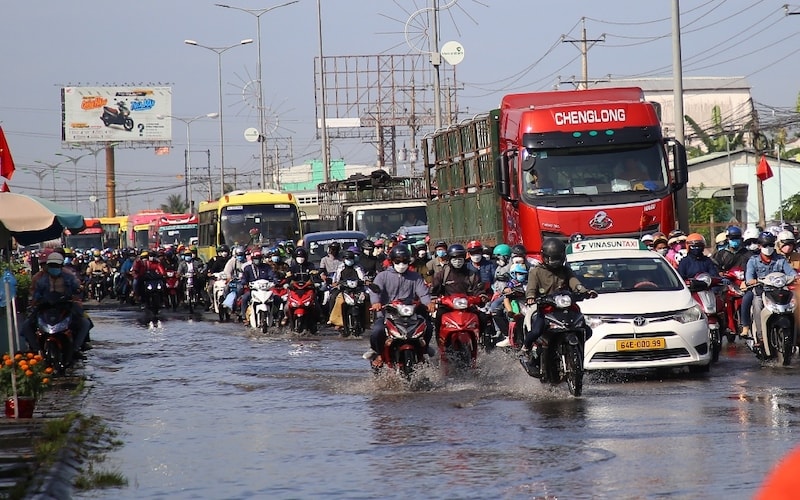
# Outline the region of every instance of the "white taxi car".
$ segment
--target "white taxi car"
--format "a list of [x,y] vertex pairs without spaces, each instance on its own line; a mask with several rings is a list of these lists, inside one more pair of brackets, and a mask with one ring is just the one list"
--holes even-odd
[[648,249],[637,239],[588,239],[567,246],[567,264],[586,287],[598,291],[598,297],[580,302],[580,307],[593,333],[585,345],[584,369],[589,370],[673,367],[688,366],[691,372],[708,372],[711,359],[707,318],[695,302],[680,276],[664,258]]

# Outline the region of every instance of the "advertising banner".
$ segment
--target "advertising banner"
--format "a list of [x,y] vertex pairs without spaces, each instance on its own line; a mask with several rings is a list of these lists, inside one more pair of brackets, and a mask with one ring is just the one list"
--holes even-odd
[[62,141],[70,143],[118,142],[158,142],[171,141],[171,101],[172,91],[170,87],[126,86],[124,87],[63,87],[62,92]]

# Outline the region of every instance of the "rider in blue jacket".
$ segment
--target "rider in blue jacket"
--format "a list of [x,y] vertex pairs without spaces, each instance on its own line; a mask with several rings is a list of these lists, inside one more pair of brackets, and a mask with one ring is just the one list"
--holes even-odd
[[718,277],[719,273],[716,265],[712,259],[704,254],[706,243],[704,237],[698,233],[693,233],[687,236],[686,242],[688,253],[687,258],[681,259],[677,269],[679,273],[684,280],[688,280],[701,273],[707,273],[712,276]]

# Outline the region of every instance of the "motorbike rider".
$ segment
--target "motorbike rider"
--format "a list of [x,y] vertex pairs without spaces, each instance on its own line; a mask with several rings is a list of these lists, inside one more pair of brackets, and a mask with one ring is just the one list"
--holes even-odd
[[243,284],[241,279],[244,269],[248,264],[246,251],[243,246],[236,246],[233,250],[233,255],[226,264],[223,272],[226,277],[226,283],[234,282],[236,286],[236,299],[242,296]]
[[[543,261],[541,265],[533,267],[529,270],[528,282],[526,288],[526,301],[528,305],[535,305],[537,297],[549,295],[557,291],[567,289],[593,297],[597,297],[597,292],[587,289],[579,280],[566,264],[566,244],[561,240],[554,237],[548,237],[543,241],[541,252]],[[543,333],[545,323],[545,319],[538,307],[531,323],[531,328],[525,338],[521,354],[526,357],[529,366],[534,367],[539,363],[535,352],[531,353],[533,345]]]
[[479,240],[472,240],[467,245],[466,250],[469,257],[469,261],[466,267],[472,272],[478,274],[480,279],[487,291],[490,288],[494,280],[494,274],[496,266],[490,261],[483,259],[483,246]]
[[[397,300],[407,303],[412,303],[416,298],[426,308],[431,302],[430,292],[423,279],[419,274],[409,270],[411,255],[406,245],[398,244],[393,247],[389,254],[391,266],[377,275],[372,285],[377,291],[369,289],[371,308],[377,314],[371,330],[370,339],[370,349],[362,356],[372,362],[373,366],[380,366],[381,362],[379,355],[387,339],[385,331],[385,315],[382,310],[383,306]],[[432,325],[426,309],[420,308],[419,312],[425,319],[427,327],[424,335],[429,357],[435,355],[435,351],[430,344],[432,333]]]
[[[293,260],[285,277],[291,282],[306,283],[313,280],[315,275],[318,275],[319,273],[314,264],[308,258],[308,252],[304,247],[300,246],[293,250]],[[291,319],[290,316],[291,312],[287,308],[287,313],[281,321],[282,326],[287,325]],[[321,313],[316,305],[311,311],[315,316],[315,323],[319,318]],[[316,299],[313,304],[317,304]]]
[[195,261],[190,251],[186,249],[181,256],[182,258],[177,267],[177,272],[180,282],[179,289],[180,297],[185,297],[185,289],[189,273],[193,274],[195,280],[193,286],[200,287],[199,278],[201,275],[202,269]]
[[[503,243],[496,246],[493,250],[493,254],[497,266],[495,271],[494,282],[492,286],[493,297],[488,310],[494,322],[498,337],[502,337],[508,330],[508,320],[505,314],[501,314],[504,301],[504,296],[503,291],[508,286],[510,269],[515,265],[511,263],[512,250],[509,245]],[[527,273],[527,269],[523,264],[518,264],[524,267]]]
[[[461,244],[453,244],[448,249],[449,262],[439,271],[433,277],[431,288],[431,296],[436,297],[457,294],[463,294],[469,296],[481,296],[484,304],[488,298],[484,286],[477,273],[471,272],[466,266],[467,251]],[[434,318],[434,333],[438,334],[441,324],[442,311],[437,311]],[[485,330],[489,323],[488,316],[481,311],[477,311],[482,326],[481,330]],[[434,299],[429,306],[430,313],[436,311]]]
[[796,245],[796,240],[793,232],[784,228],[783,230],[779,232],[777,238],[776,249],[778,253],[788,260],[791,267],[797,271],[800,267],[800,253],[795,251]]
[[426,282],[432,283],[432,278],[438,271],[442,270],[445,264],[447,264],[449,259],[447,255],[448,246],[445,241],[440,240],[435,243],[434,248],[434,253],[431,259],[426,263],[425,272]]
[[[251,263],[244,268],[242,275],[242,282],[247,285],[257,280],[262,279],[275,283],[275,275],[273,269],[268,263],[263,260],[263,254],[259,251],[254,251],[251,255]],[[249,287],[245,287],[242,297],[241,306],[241,316],[245,324],[249,323],[246,313],[247,308],[250,302],[251,294]]]
[[704,254],[706,246],[705,238],[700,233],[693,233],[688,235],[686,240],[688,255],[679,262],[678,267],[678,272],[684,280],[690,279],[700,273],[707,273],[714,277],[718,277],[719,273],[716,265],[712,259]]
[[120,280],[118,293],[123,297],[129,297],[131,293],[132,270],[136,259],[135,253],[131,250],[123,250],[123,255],[125,258],[120,267]]
[[281,255],[279,247],[273,247],[268,250],[267,255],[268,262],[273,269],[273,271],[277,280],[283,280],[289,271],[289,265],[284,260]]
[[371,281],[377,274],[383,270],[382,263],[382,259],[379,259],[375,254],[375,243],[369,239],[365,239],[360,242],[359,246],[361,250],[361,254],[359,257],[359,265],[364,273],[365,275],[366,281]]
[[339,328],[344,326],[343,321],[342,310],[343,298],[338,289],[339,284],[348,280],[358,280],[365,283],[366,276],[360,265],[356,265],[356,256],[353,251],[347,250],[342,255],[342,264],[332,276],[332,285],[334,289],[331,299],[332,305],[330,314],[328,324]]
[[339,256],[341,252],[341,244],[335,241],[330,243],[327,250],[327,255],[321,259],[319,268],[320,272],[325,274],[326,277],[332,277],[337,270],[341,266],[342,262]]
[[98,272],[102,273],[104,278],[105,278],[111,274],[111,270],[106,262],[103,258],[101,253],[98,249],[93,252],[93,259],[88,265],[85,272],[87,276],[91,277],[94,272]]
[[142,259],[140,259],[141,264],[138,266],[134,265],[134,279],[137,288],[136,292],[138,297],[142,298],[144,290],[144,281],[146,276],[151,275],[158,276],[163,279],[166,275],[166,271],[159,259],[159,255],[154,251],[153,252],[143,251],[141,255]]
[[680,230],[677,229],[670,232],[668,236],[668,242],[669,250],[665,257],[670,264],[677,270],[680,261],[686,254],[686,235]]
[[30,304],[31,316],[25,320],[21,326],[21,332],[26,340],[31,351],[39,352],[40,348],[35,330],[38,306],[52,291],[71,300],[70,308],[71,326],[74,333],[73,341],[74,359],[83,359],[81,350],[88,337],[91,322],[85,315],[79,301],[80,297],[80,284],[74,274],[63,270],[64,256],[57,252],[52,252],[47,256],[44,268],[32,277],[31,286],[32,291]]
[[162,264],[165,270],[169,270],[176,271],[182,259],[182,254],[180,261],[174,249],[170,246],[163,251],[163,257]]
[[725,233],[727,241],[727,246],[716,253],[714,259],[720,271],[726,271],[736,267],[745,270],[748,261],[752,254],[743,244],[743,234],[740,228],[736,226],[729,226]]
[[[758,278],[762,278],[773,272],[783,272],[789,279],[793,279],[797,274],[785,257],[775,252],[776,237],[772,233],[762,232],[757,240],[760,247],[760,253],[751,257],[747,264],[745,272],[745,280],[741,287],[752,287],[743,296],[740,314],[742,325],[741,338],[749,338],[751,319],[755,320],[756,341],[760,343],[761,335],[761,328],[760,315],[763,308],[762,287],[757,286]],[[752,303],[752,317],[750,309]]]
[[427,244],[423,240],[416,242],[412,245],[412,251],[413,253],[411,266],[412,270],[422,275],[428,285],[432,282],[432,277],[427,277],[427,264],[430,260],[428,256]]
[[222,244],[217,247],[216,251],[216,255],[209,260],[205,268],[206,282],[204,289],[205,298],[207,305],[206,310],[210,310],[212,306],[212,302],[211,298],[215,279],[214,275],[217,273],[223,272],[228,261],[229,260],[230,252],[228,245]]

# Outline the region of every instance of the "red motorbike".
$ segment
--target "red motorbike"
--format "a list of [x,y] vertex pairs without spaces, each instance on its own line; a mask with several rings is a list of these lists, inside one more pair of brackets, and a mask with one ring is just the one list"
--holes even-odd
[[729,284],[725,288],[723,292],[724,309],[726,316],[728,327],[727,339],[729,343],[733,343],[737,334],[741,332],[742,327],[740,319],[740,315],[742,299],[746,290],[742,290],[741,285],[745,278],[745,273],[740,267],[734,267],[722,273],[722,277],[728,280]]
[[317,320],[315,311],[316,305],[316,288],[312,280],[310,279],[306,281],[292,281],[289,287],[286,309],[286,313],[292,330],[297,333],[303,333],[305,330],[312,334],[317,333]]
[[451,364],[458,369],[465,369],[469,367],[475,367],[480,335],[480,319],[477,313],[477,307],[483,304],[483,300],[479,297],[460,294],[442,296],[438,305],[441,320],[438,332],[438,343],[442,364],[446,372]]
[[[385,316],[385,329],[387,337],[381,353],[382,364],[403,374],[406,379],[410,379],[416,365],[424,361],[424,356],[427,352],[427,346],[424,337],[427,326],[425,317],[417,312],[418,308],[422,307],[418,302],[407,304],[401,301],[394,301],[384,306]],[[376,371],[380,371],[380,367],[373,366]]]
[[178,289],[180,281],[177,271],[173,270],[166,270],[166,276],[165,283],[167,291],[166,299],[167,303],[166,305],[174,311],[177,310],[178,302]]
[[718,318],[718,312],[723,311],[723,304],[721,298],[713,292],[712,288],[723,285],[721,277],[713,277],[707,273],[699,273],[694,277],[686,281],[693,298],[707,317],[709,332],[709,346],[711,354],[711,361],[714,362],[718,361],[721,348],[721,325]]

